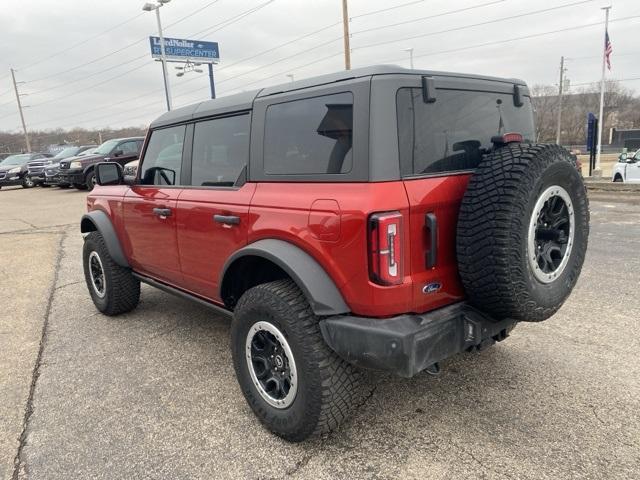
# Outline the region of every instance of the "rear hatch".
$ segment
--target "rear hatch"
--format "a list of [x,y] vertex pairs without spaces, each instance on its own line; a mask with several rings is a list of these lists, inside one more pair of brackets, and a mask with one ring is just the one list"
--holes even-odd
[[[466,79],[462,88],[453,81],[450,89],[445,81],[435,83],[438,87],[425,96],[421,87],[407,87],[398,89],[396,99],[400,163],[403,180],[409,203],[410,269],[413,286],[413,311],[422,312],[443,306],[463,299],[464,293],[459,278],[456,257],[456,231],[459,208],[472,172],[492,146],[491,138],[510,132],[520,133],[526,141],[534,141],[535,137],[531,104],[526,87],[503,82],[478,81],[478,90],[468,88],[473,82]],[[483,221],[483,212],[478,211],[478,221]]]

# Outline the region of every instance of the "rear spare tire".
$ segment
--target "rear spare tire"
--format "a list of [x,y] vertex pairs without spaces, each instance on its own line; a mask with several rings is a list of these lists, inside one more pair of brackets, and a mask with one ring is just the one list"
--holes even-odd
[[589,211],[586,190],[574,156],[558,145],[526,144],[512,144],[495,150],[483,160],[471,178],[460,209],[457,231],[457,256],[460,275],[470,303],[498,319],[509,318],[521,321],[541,321],[547,319],[557,311],[573,289],[581,270],[587,247],[589,227]]

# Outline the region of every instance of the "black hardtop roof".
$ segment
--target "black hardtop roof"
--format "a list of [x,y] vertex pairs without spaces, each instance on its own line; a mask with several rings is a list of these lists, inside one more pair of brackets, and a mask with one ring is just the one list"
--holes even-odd
[[204,101],[170,111],[163,114],[151,123],[150,128],[154,128],[195,119],[228,112],[250,110],[255,99],[292,91],[344,81],[378,75],[408,74],[413,75],[441,77],[463,78],[498,82],[522,85],[526,85],[525,81],[514,78],[506,78],[438,71],[409,69],[392,65],[378,65],[337,72],[308,78],[264,88]]

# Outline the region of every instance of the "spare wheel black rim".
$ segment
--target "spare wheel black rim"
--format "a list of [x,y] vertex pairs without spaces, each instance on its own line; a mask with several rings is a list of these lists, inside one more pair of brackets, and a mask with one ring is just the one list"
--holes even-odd
[[89,256],[88,262],[90,278],[94,291],[98,297],[103,298],[106,292],[106,281],[103,266],[100,258],[97,252],[92,251]]
[[268,404],[276,408],[281,409],[289,407],[295,399],[297,391],[298,377],[295,360],[290,347],[285,337],[279,329],[269,322],[260,321],[251,326],[246,338],[245,347],[245,356],[252,382],[260,395]]
[[541,283],[551,283],[559,277],[566,267],[570,257],[575,235],[575,220],[573,204],[567,191],[562,187],[556,185],[546,188],[538,198],[532,212],[528,233],[528,259],[534,275]]

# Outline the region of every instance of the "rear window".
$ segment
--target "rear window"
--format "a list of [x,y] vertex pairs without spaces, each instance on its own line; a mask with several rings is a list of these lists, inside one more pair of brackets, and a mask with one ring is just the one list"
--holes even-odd
[[269,106],[267,110],[264,143],[264,163],[265,173],[273,175],[319,174],[333,174],[348,173],[352,170],[353,158],[353,94],[349,92],[304,99]]
[[418,88],[400,88],[397,93],[397,108],[399,151],[402,175],[406,176],[458,171],[474,169],[479,163],[483,155],[491,146],[491,137],[510,132],[521,133],[526,141],[534,141],[534,131],[532,109],[529,97],[523,97],[524,106],[516,107],[513,102],[513,95],[489,92],[438,89],[435,103],[423,103],[422,89]]

